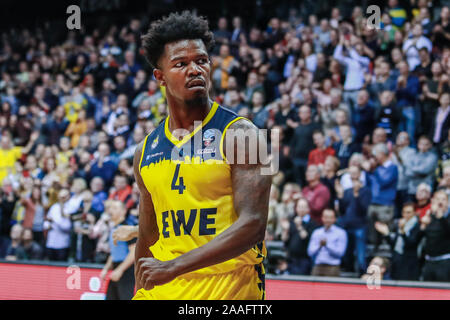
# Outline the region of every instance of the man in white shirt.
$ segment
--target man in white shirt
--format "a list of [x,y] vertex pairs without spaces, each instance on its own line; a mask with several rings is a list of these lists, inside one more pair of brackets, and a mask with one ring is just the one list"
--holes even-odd
[[417,22],[414,26],[412,30],[412,37],[404,41],[403,45],[402,50],[405,55],[409,66],[409,70],[412,71],[414,70],[416,66],[420,64],[419,51],[420,49],[425,47],[430,53],[432,50],[432,43],[427,37],[423,36],[423,29],[421,24]]
[[[363,45],[357,42],[355,46],[350,46],[350,40],[345,40],[343,35],[341,35],[339,44],[336,47],[333,56],[333,58],[346,67],[346,73],[343,98],[345,103],[349,104],[352,108],[356,103],[358,92],[364,86],[364,75],[368,70],[370,59],[363,55]],[[346,56],[344,53],[344,47],[348,53]]]
[[58,198],[58,202],[51,206],[48,212],[44,225],[44,229],[48,230],[46,246],[47,256],[51,261],[67,261],[70,244],[70,234],[72,225],[70,216],[67,212],[68,208],[67,204],[70,197],[70,193],[68,189],[63,189],[59,191]]

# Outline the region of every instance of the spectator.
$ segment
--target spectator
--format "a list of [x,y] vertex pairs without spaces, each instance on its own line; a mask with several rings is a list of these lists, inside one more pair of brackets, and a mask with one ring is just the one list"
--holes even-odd
[[6,254],[6,251],[10,243],[10,234],[12,223],[11,218],[18,198],[13,189],[11,182],[7,179],[3,184],[0,195],[0,207],[1,221],[0,219],[1,226],[1,230],[0,251],[0,258],[4,258]]
[[393,146],[392,160],[398,169],[398,180],[397,187],[396,206],[396,210],[395,217],[399,218],[401,215],[400,209],[408,200],[408,182],[409,178],[405,175],[406,169],[406,165],[408,161],[414,157],[415,150],[409,146],[410,142],[409,137],[407,132],[402,131],[397,135],[394,147]]
[[90,191],[92,192],[93,196],[92,203],[91,208],[92,206],[93,211],[97,218],[104,212],[104,202],[108,197],[107,193],[104,190],[104,183],[102,178],[100,177],[95,177],[91,180],[90,185]]
[[16,252],[17,260],[41,260],[44,255],[43,249],[38,242],[34,241],[33,232],[31,229],[24,229],[22,233],[21,243],[19,247],[17,248]]
[[432,29],[431,39],[433,40],[433,45],[434,45],[441,49],[446,47],[448,48],[450,44],[449,38],[450,28],[449,26],[450,10],[448,6],[443,6],[441,9],[439,19],[435,23]]
[[369,225],[368,233],[369,241],[373,244],[375,244],[375,251],[380,244],[381,240],[374,228],[375,221],[386,222],[389,226],[392,223],[394,215],[394,207],[396,195],[396,190],[398,179],[398,171],[397,167],[389,158],[389,152],[385,144],[378,144],[373,147],[372,154],[373,158],[370,159],[370,162],[363,165],[364,169],[369,172],[369,179],[371,187],[371,195],[372,193],[371,203],[368,209]]
[[328,206],[330,198],[330,193],[326,186],[320,182],[320,169],[316,165],[311,165],[307,167],[306,174],[306,180],[308,184],[304,187],[302,191],[302,195],[306,198],[309,204],[310,208],[310,213],[311,217],[317,224],[321,225],[322,223],[321,218],[323,210]]
[[218,20],[218,26],[217,24],[218,29],[214,30],[213,32],[216,43],[217,42],[218,46],[217,46],[215,51],[213,52],[217,55],[218,54],[217,49],[223,44],[228,44],[231,38],[231,34],[228,30],[228,22],[226,18],[221,16]]
[[78,114],[78,116],[75,121],[70,123],[65,132],[65,136],[69,136],[70,138],[70,143],[73,149],[74,148],[79,145],[78,144],[81,135],[82,135],[87,132],[86,110],[82,109]]
[[[291,182],[289,182],[284,185],[281,195],[281,201],[277,211],[277,215],[279,218],[279,220],[293,217],[295,210],[295,204],[297,199],[301,197],[301,189],[299,185]],[[281,228],[275,233],[280,234],[281,232]]]
[[347,232],[348,242],[346,253],[343,261],[347,269],[352,270],[354,267],[355,257],[357,264],[356,270],[360,275],[364,273],[367,267],[366,258],[367,228],[367,213],[369,205],[371,201],[371,195],[369,187],[362,185],[360,181],[360,168],[356,166],[349,167],[349,173],[352,180],[352,188],[346,190],[340,185],[338,179],[335,187],[339,204],[339,210],[341,215],[338,219],[338,225],[343,228]]
[[426,47],[424,47],[419,50],[419,54],[420,64],[416,66],[414,70],[414,74],[418,77],[421,84],[426,83],[427,79],[432,77],[431,67],[432,63],[430,56],[430,53]]
[[361,146],[353,140],[351,128],[349,125],[343,125],[339,126],[339,133],[341,140],[333,144],[333,147],[335,151],[336,155],[340,162],[340,168],[343,169],[348,167],[349,161],[351,156],[356,153],[361,152]]
[[425,215],[431,208],[431,202],[432,190],[430,186],[428,184],[424,183],[420,183],[417,187],[416,195],[415,196],[416,200],[415,207],[415,212],[419,219],[422,219]]
[[227,89],[229,76],[232,74],[233,68],[237,67],[235,59],[230,53],[230,48],[228,44],[221,44],[220,49],[219,56],[213,60],[212,68],[213,70],[212,75],[214,82],[215,88],[218,92],[222,92]]
[[[345,103],[349,105],[352,110],[357,105],[357,97],[364,84],[364,75],[367,71],[369,66],[370,61],[369,57],[363,56],[363,47],[361,43],[359,43],[354,47],[350,44],[349,40],[345,40],[344,35],[340,35],[339,43],[336,47],[333,56],[338,62],[344,65],[347,69],[344,86],[344,93],[343,98]],[[344,49],[347,54],[346,56],[344,53]]]
[[69,121],[65,117],[65,111],[63,106],[58,106],[53,112],[51,117],[48,120],[47,117],[43,117],[43,123],[42,132],[47,138],[47,144],[52,145],[59,144],[60,137],[64,134],[67,129],[69,125]]
[[263,129],[267,127],[267,125],[269,118],[269,113],[268,108],[264,106],[264,97],[261,91],[255,91],[252,97],[252,105],[251,103],[252,108],[251,113],[252,111],[252,120],[255,125],[259,128]]
[[310,151],[308,158],[308,165],[317,165],[321,171],[327,157],[335,155],[335,150],[331,147],[326,147],[325,142],[325,137],[322,131],[318,130],[313,132],[313,141],[316,148]]
[[14,165],[22,156],[28,154],[33,146],[39,135],[39,132],[36,132],[31,135],[28,144],[24,147],[15,146],[9,133],[8,132],[1,134],[0,147],[0,186],[4,179],[10,172],[14,173],[15,169]]
[[41,186],[34,186],[31,191],[30,197],[25,197],[23,194],[20,200],[22,205],[25,207],[25,216],[24,220],[22,224],[24,228],[32,230],[32,237],[40,246],[44,245],[44,237],[43,228],[45,217],[45,210],[42,201]]
[[418,141],[417,152],[406,163],[406,169],[405,174],[409,180],[408,187],[408,193],[411,199],[414,199],[415,193],[418,185],[423,182],[429,185],[433,185],[434,177],[434,172],[437,165],[437,156],[432,150],[432,146],[431,142],[429,138],[425,136],[421,136]]
[[[363,169],[362,171],[362,165],[364,158],[362,154],[360,153],[354,153],[350,158],[349,163],[349,167],[354,166],[361,168],[360,181],[363,186],[367,185],[368,175]],[[346,190],[353,187],[353,185],[352,180],[347,168],[340,171],[338,175],[341,175],[340,183],[342,186],[344,190]]]
[[406,61],[402,61],[397,64],[399,71],[399,75],[397,78],[396,94],[397,108],[401,109],[403,115],[403,119],[401,123],[401,130],[407,131],[413,144],[415,144],[416,123],[418,123],[418,116],[421,116],[417,110],[417,98],[420,92],[420,86],[419,79],[413,74],[411,74],[408,68],[408,64]]
[[93,194],[89,191],[85,191],[82,195],[82,204],[76,214],[72,214],[71,218],[73,225],[72,244],[71,253],[73,256],[75,261],[80,262],[93,262],[94,260],[95,241],[90,236],[96,220],[95,213],[92,207]]
[[393,138],[397,135],[398,127],[402,118],[402,114],[397,107],[393,102],[393,93],[390,91],[382,91],[380,95],[380,105],[377,109],[376,114],[377,127],[383,128],[386,132],[389,140],[393,140]]
[[66,205],[66,214],[71,215],[75,213],[79,210],[82,205],[83,200],[84,196],[84,192],[87,188],[86,180],[79,178],[74,180],[72,183],[71,191],[71,195]]
[[289,260],[288,269],[290,274],[310,275],[311,269],[311,260],[307,253],[308,244],[312,233],[318,226],[311,218],[309,205],[307,199],[301,198],[296,201],[295,210],[296,215],[290,219],[281,219],[282,234],[281,237],[287,252]]
[[406,203],[403,207],[402,212],[402,218],[398,220],[398,224],[393,231],[390,231],[387,224],[380,222],[376,222],[375,227],[383,236],[387,237],[393,250],[391,265],[391,275],[394,280],[418,280],[419,276],[419,262],[417,254],[420,237],[419,238],[420,229],[419,220],[415,214],[414,204],[410,203]]
[[126,203],[129,199],[131,195],[132,187],[129,185],[126,177],[122,175],[116,175],[114,179],[114,185],[108,198],[108,199],[121,201],[122,203]]
[[430,132],[435,133],[431,131],[431,130],[437,110],[440,104],[439,99],[442,93],[446,92],[449,88],[447,75],[445,73],[440,61],[433,61],[431,68],[432,77],[428,78],[422,86],[422,94],[419,98],[421,102],[421,113],[422,117],[421,130],[420,132],[423,134],[429,134]]
[[310,107],[303,105],[299,110],[299,114],[300,122],[292,125],[295,127],[290,148],[291,150],[291,155],[294,166],[294,173],[297,184],[298,183],[304,186],[305,182],[304,172],[307,166],[309,152],[314,149],[314,145],[312,143],[312,137],[315,130],[319,128],[319,125],[313,122],[312,120]]
[[424,249],[425,257],[425,264],[423,268],[422,275],[424,281],[431,281],[450,282],[450,237],[449,235],[450,217],[448,213],[448,198],[446,193],[442,191],[437,191],[433,197],[431,210],[420,220],[421,226],[420,225],[421,234],[426,240]]
[[114,147],[114,151],[110,156],[111,159],[115,165],[117,167],[125,151],[126,147],[126,141],[124,137],[124,136],[119,135],[115,137],[114,136],[113,143]]
[[255,72],[251,72],[248,74],[246,86],[243,95],[244,93],[244,101],[246,105],[250,105],[251,103],[251,99],[253,95],[254,92],[259,91],[263,91],[263,88],[258,79],[258,74]]
[[376,256],[374,257],[373,257],[369,264],[368,269],[368,273],[365,274],[361,276],[362,279],[367,281],[370,277],[374,277],[375,279],[384,280],[392,280],[390,276],[390,263],[388,258],[386,257],[380,256]]
[[407,13],[405,9],[401,7],[400,8],[399,1],[397,0],[389,0],[388,3],[388,12],[390,17],[391,17],[394,28],[398,29],[402,29],[406,21],[407,17]]
[[20,245],[22,239],[23,227],[19,224],[15,224],[11,229],[11,233],[10,235],[11,241],[8,247],[7,248],[6,253],[5,260],[11,261],[15,261],[18,260],[17,251]]
[[93,177],[98,176],[102,178],[105,184],[105,187],[109,188],[113,180],[114,174],[117,168],[113,161],[111,160],[110,155],[110,148],[108,144],[104,143],[100,143],[97,152],[97,156],[93,163],[88,166],[89,177]]
[[112,228],[109,235],[109,244],[111,249],[111,253],[101,273],[101,279],[104,280],[108,271],[112,269],[113,270],[109,276],[110,278],[106,295],[106,300],[129,300],[133,297],[134,291],[134,254],[136,238],[128,242],[118,241],[116,245],[113,242],[112,234],[116,228],[124,223],[126,215],[126,208],[122,202],[115,200],[110,203],[108,207],[108,213],[111,218]]
[[424,47],[429,51],[427,52],[432,52],[433,44],[427,37],[423,36],[423,28],[421,24],[417,23],[412,27],[412,37],[408,39],[403,43],[402,50],[407,59],[409,70],[412,71],[416,68],[416,66],[420,64],[419,54],[419,50]]
[[224,97],[224,105],[230,109],[237,113],[243,108],[246,107],[242,102],[242,100],[238,90],[234,89],[228,89],[225,94]]
[[133,159],[136,148],[140,142],[144,140],[145,136],[145,132],[143,128],[138,126],[137,125],[133,131],[132,138],[128,140],[128,146],[121,154],[119,158],[120,160],[125,159]]
[[69,189],[61,189],[58,194],[58,202],[52,205],[46,217],[46,221],[44,224],[44,230],[48,230],[46,244],[47,258],[52,261],[66,261],[68,258],[70,243],[70,234],[72,226],[69,214],[67,213],[68,209],[67,203],[70,197]]
[[375,76],[366,76],[367,88],[370,95],[371,100],[375,102],[379,100],[379,94],[385,91],[395,91],[396,85],[396,81],[395,77],[392,72],[390,65],[388,61],[383,60],[379,65],[379,67],[374,70]]
[[308,254],[313,260],[312,276],[330,276],[339,277],[341,260],[345,252],[347,244],[347,236],[344,230],[335,225],[336,219],[336,213],[331,209],[325,209],[322,214],[323,227],[321,227],[313,231],[308,247]]
[[437,188],[438,190],[442,190],[448,194],[450,198],[450,166],[448,165],[443,167],[443,175],[439,184]]
[[367,91],[363,90],[358,92],[354,109],[352,109],[352,125],[355,129],[356,133],[355,138],[356,143],[362,143],[366,136],[370,134],[373,130],[375,126],[375,110],[369,103],[369,95]]
[[105,263],[110,255],[109,237],[110,229],[110,216],[107,212],[107,208],[110,202],[108,199],[105,203],[105,212],[103,213],[95,224],[91,231],[90,237],[93,239],[96,239],[95,257],[94,258],[96,263]]
[[431,133],[432,135],[432,139],[435,144],[439,144],[445,141],[447,137],[446,133],[450,130],[450,119],[449,115],[450,107],[450,93],[446,92],[441,95],[439,101],[440,105],[438,109],[432,125]]
[[336,195],[335,184],[339,179],[337,174],[340,164],[339,160],[333,156],[328,156],[325,161],[322,171],[321,183],[325,185],[330,192],[330,198],[329,202],[328,207],[332,208],[335,207],[336,201],[337,200]]

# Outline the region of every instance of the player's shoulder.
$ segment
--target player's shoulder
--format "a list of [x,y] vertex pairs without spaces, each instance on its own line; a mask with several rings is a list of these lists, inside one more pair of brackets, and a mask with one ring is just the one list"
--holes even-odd
[[218,108],[219,118],[223,120],[225,122],[228,129],[239,129],[237,128],[246,129],[253,128],[253,129],[257,128],[250,119],[247,118],[239,115],[233,110],[225,106],[219,104]]
[[164,126],[165,120],[167,118],[164,118],[153,131],[146,135],[146,137],[137,145],[134,156],[135,160],[140,159],[145,148],[148,142],[148,141],[152,141],[158,138],[164,130]]

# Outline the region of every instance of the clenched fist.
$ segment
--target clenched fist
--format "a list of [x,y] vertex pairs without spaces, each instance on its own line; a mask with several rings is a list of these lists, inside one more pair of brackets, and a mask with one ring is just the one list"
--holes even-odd
[[173,265],[171,261],[161,261],[157,259],[153,258],[142,258],[138,260],[135,273],[136,281],[139,285],[146,290],[150,290],[156,285],[161,285],[169,282],[173,280],[176,276],[174,272],[172,267]]

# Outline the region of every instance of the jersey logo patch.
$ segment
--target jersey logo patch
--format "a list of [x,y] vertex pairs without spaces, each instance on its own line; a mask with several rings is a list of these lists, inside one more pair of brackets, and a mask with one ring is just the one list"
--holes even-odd
[[211,145],[214,142],[215,138],[215,134],[214,129],[209,129],[205,131],[203,135],[203,142],[205,147],[207,147]]
[[153,141],[151,145],[151,149],[154,149],[158,144],[159,140],[159,136],[157,136]]

